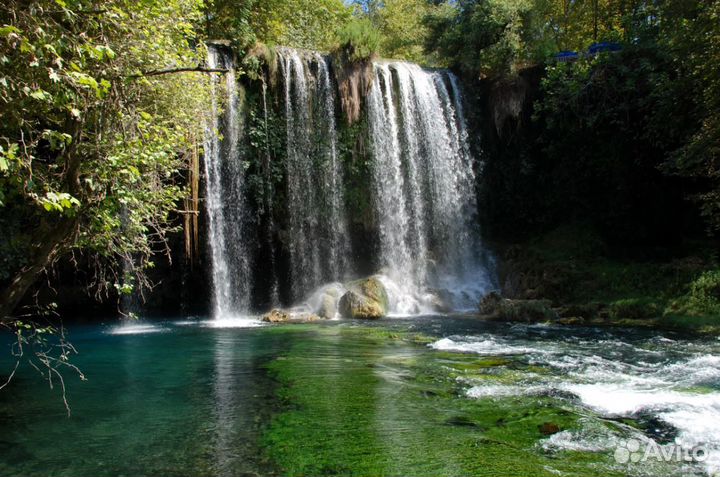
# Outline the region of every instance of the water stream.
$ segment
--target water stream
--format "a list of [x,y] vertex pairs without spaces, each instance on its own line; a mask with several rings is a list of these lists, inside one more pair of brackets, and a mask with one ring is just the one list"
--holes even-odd
[[[324,324],[245,328],[220,327],[216,320],[148,322],[138,326],[72,326],[68,332],[81,353],[73,359],[89,379],[85,383],[66,371],[65,375],[72,415],[67,418],[58,386],[52,391],[27,364],[21,366],[11,385],[0,393],[0,475],[361,475],[656,476],[673,475],[706,476],[720,472],[720,343],[716,338],[693,338],[655,332],[495,324],[476,319],[427,316],[370,323],[330,321]],[[663,449],[704,447],[708,455],[702,461],[624,461],[615,455],[630,442]],[[0,374],[14,367],[7,352],[0,354]]]

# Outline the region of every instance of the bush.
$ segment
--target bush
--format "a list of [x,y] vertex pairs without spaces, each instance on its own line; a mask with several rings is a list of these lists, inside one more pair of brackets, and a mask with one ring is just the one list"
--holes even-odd
[[351,62],[355,62],[368,60],[375,56],[379,49],[381,40],[381,35],[368,19],[357,19],[350,22],[338,31],[339,45],[339,49],[344,51],[346,58]]
[[685,296],[673,303],[672,307],[672,311],[694,316],[709,315],[720,315],[720,270],[711,270],[700,275],[696,280],[691,283],[689,291]]
[[655,302],[648,299],[642,299],[632,298],[619,300],[611,304],[609,310],[611,319],[633,319],[637,320],[657,318],[662,314],[662,308]]

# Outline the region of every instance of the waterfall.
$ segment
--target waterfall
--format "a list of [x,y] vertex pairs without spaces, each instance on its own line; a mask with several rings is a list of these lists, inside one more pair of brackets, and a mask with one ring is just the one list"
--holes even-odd
[[394,307],[397,313],[414,313],[422,311],[422,296],[430,287],[446,287],[457,291],[462,283],[468,283],[480,293],[490,287],[490,280],[477,252],[482,249],[475,226],[477,219],[477,199],[475,191],[474,160],[470,152],[460,89],[456,78],[449,72],[425,70],[416,65],[402,62],[375,63],[375,78],[368,101],[368,115],[373,157],[373,187],[376,212],[379,218],[380,262],[385,268],[384,273],[396,284],[398,300]]
[[208,123],[205,144],[206,204],[208,216],[208,231],[211,256],[214,317],[225,318],[245,314],[249,310],[252,285],[251,276],[251,261],[247,244],[248,238],[246,233],[248,222],[247,209],[244,194],[244,170],[240,153],[240,123],[238,85],[232,56],[222,49],[209,47],[208,64],[209,68],[225,68],[229,71],[222,76],[212,75],[213,84],[210,117]]
[[303,299],[316,287],[325,282],[344,279],[349,273],[349,237],[344,206],[342,169],[338,157],[337,130],[335,118],[335,91],[328,58],[316,53],[279,47],[278,52],[284,83],[286,118],[287,156],[288,234],[292,295],[295,300]]
[[267,84],[263,76],[262,87],[262,96],[265,142],[264,174],[265,184],[265,201],[266,213],[269,219],[266,239],[269,247],[270,255],[270,264],[272,278],[271,283],[270,303],[273,308],[279,306],[280,301],[279,296],[279,286],[276,265],[276,261],[275,250],[273,240],[273,234],[275,227],[273,216],[273,199],[274,189],[272,185],[271,157],[270,146],[270,139],[268,121]]
[[[247,117],[260,119],[258,128],[243,136],[240,92],[232,55],[222,47],[210,47],[208,67],[227,69],[224,75],[212,74],[212,100],[205,145],[206,199],[212,271],[214,316],[221,317],[246,316],[250,311],[253,291],[269,298],[271,305],[278,306],[281,296],[298,305],[311,303],[329,283],[336,288],[354,277],[348,217],[345,196],[345,172],[357,174],[342,162],[336,75],[330,58],[321,53],[277,47],[278,68],[277,88],[267,89],[264,77],[255,104],[262,116],[251,113]],[[480,168],[471,151],[459,80],[449,71],[429,70],[404,62],[375,62],[373,82],[366,99],[367,129],[343,130],[351,134],[368,134],[370,149],[368,158],[370,202],[375,212],[362,224],[376,232],[378,256],[360,258],[377,265],[389,291],[391,312],[401,314],[431,312],[444,304],[457,308],[474,307],[479,296],[493,286],[482,260],[484,251],[479,238],[475,171]],[[271,150],[268,111],[284,117],[284,147]],[[251,202],[245,199],[261,184],[263,201]],[[248,168],[247,179],[242,155],[247,153]],[[347,178],[350,183],[359,180],[354,175]],[[259,133],[265,138],[252,143]]]

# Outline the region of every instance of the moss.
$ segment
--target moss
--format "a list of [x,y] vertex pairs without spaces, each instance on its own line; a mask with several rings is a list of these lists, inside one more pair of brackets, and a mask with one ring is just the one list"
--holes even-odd
[[257,42],[246,54],[242,61],[242,65],[245,73],[251,80],[257,80],[261,78],[263,74],[263,68],[267,69],[269,80],[273,86],[276,84],[278,67],[276,51],[262,42]]

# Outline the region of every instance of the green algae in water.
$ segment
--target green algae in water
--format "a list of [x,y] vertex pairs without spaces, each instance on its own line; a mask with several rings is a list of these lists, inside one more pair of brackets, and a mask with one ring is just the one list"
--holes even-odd
[[283,474],[294,476],[307,475],[509,475],[556,475],[561,472],[577,475],[615,475],[606,467],[607,456],[595,453],[567,452],[560,458],[541,449],[538,444],[546,437],[538,430],[544,423],[552,422],[565,431],[577,428],[577,415],[560,406],[551,398],[521,397],[501,400],[487,399],[468,399],[462,395],[462,386],[445,368],[451,360],[462,369],[488,368],[508,365],[509,360],[502,358],[480,358],[449,353],[436,353],[424,347],[408,344],[399,347],[397,337],[378,343],[376,331],[337,327],[293,344],[287,351],[287,358],[273,361],[268,368],[280,384],[285,410],[274,416],[262,440],[266,455],[275,462]]
[[[102,327],[71,328],[71,337],[81,353],[75,361],[90,379],[84,383],[68,378],[72,416],[67,418],[59,394],[49,390],[31,369],[22,368],[11,385],[0,394],[0,475],[45,476],[112,475],[203,476],[232,475],[537,476],[562,474],[576,476],[637,474],[613,462],[611,449],[593,451],[547,444],[557,438],[589,437],[592,444],[605,435],[623,436],[630,432],[646,432],[653,422],[611,422],[596,415],[571,396],[557,396],[547,392],[522,392],[527,387],[540,388],[554,379],[567,380],[557,370],[519,355],[489,356],[431,349],[427,343],[457,332],[476,334],[469,326],[485,327],[475,321],[442,319],[395,321],[367,324],[347,321],[241,329],[221,329],[201,323],[159,323],[137,333],[115,334]],[[533,347],[501,329],[489,338],[484,327],[485,339]],[[562,332],[553,331],[542,345],[561,349]],[[0,357],[0,370],[13,366],[6,355]],[[468,389],[481,388],[476,398],[469,397]],[[596,429],[596,434],[586,436],[588,429]],[[574,340],[568,349],[578,349]]]

